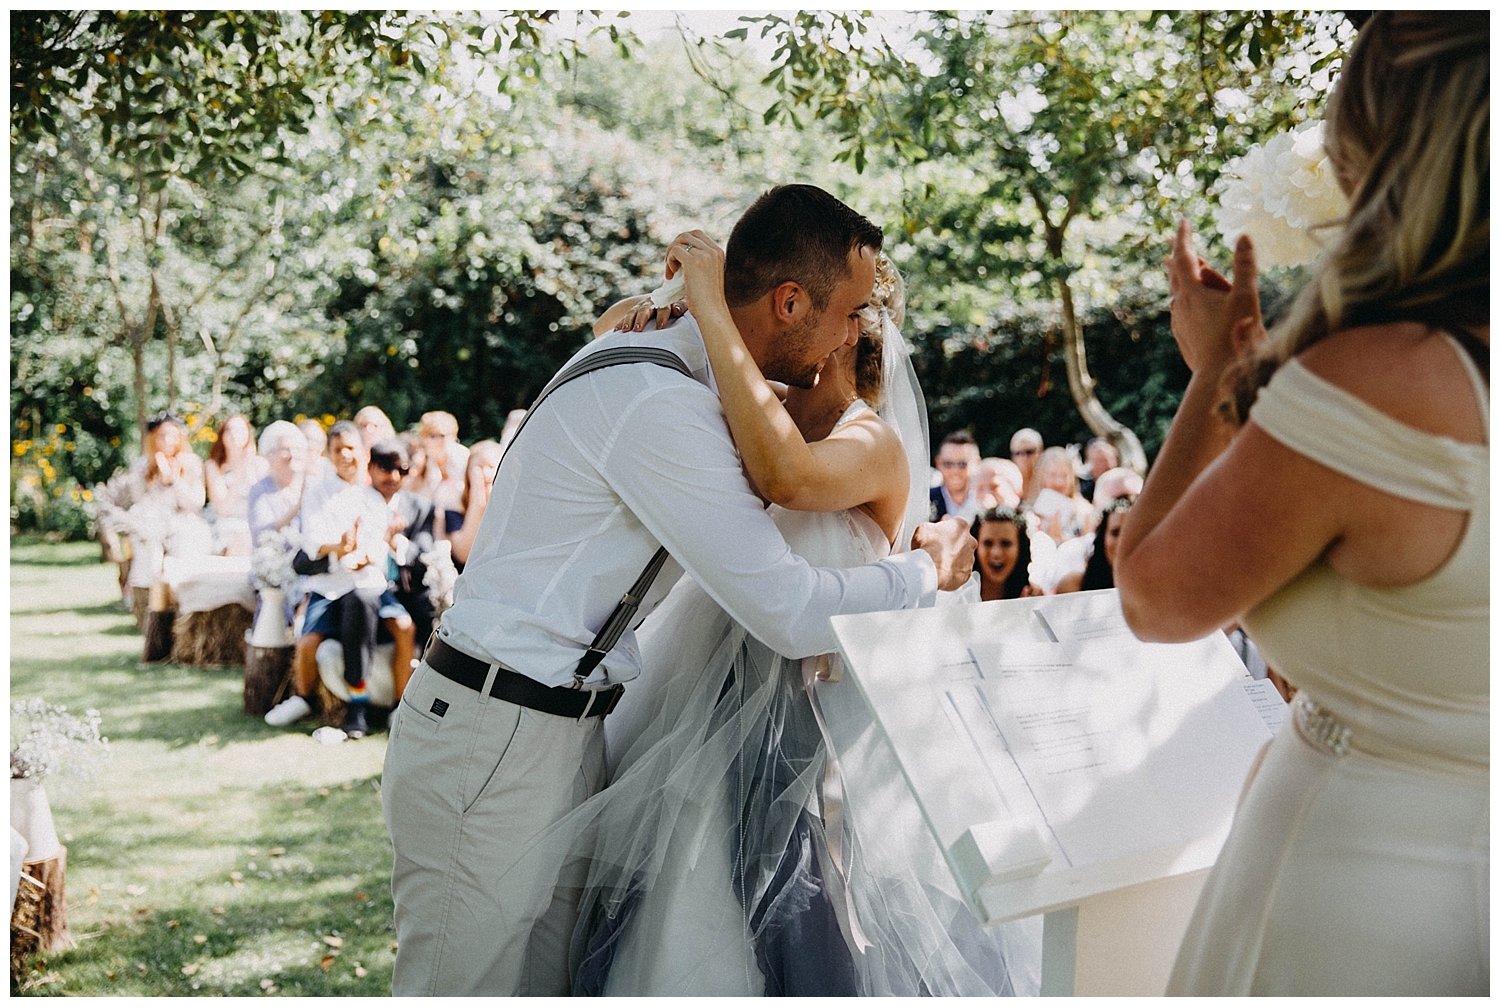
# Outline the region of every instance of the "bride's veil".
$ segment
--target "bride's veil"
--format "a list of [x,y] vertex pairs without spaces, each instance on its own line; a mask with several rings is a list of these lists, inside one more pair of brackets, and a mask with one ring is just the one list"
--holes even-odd
[[907,550],[917,525],[927,521],[929,516],[929,430],[924,397],[911,358],[910,348],[899,328],[900,306],[894,312],[889,303],[879,308],[883,345],[882,376],[882,399],[877,413],[900,437],[907,456],[910,473],[910,488],[905,519],[895,542],[894,551]]

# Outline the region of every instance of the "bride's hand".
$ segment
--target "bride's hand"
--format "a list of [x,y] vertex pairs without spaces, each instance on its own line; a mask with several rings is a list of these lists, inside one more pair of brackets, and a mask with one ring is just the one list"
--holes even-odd
[[652,306],[649,297],[645,297],[629,311],[614,327],[617,331],[643,331],[646,324],[654,319],[658,329],[663,328],[672,320],[680,317],[687,312],[689,306],[686,299],[681,299],[664,308],[656,308]]
[[977,543],[969,532],[969,524],[947,515],[940,522],[919,524],[912,538],[912,548],[926,551],[933,559],[937,569],[940,591],[953,591],[963,586],[972,574]]
[[1183,219],[1174,235],[1168,266],[1171,301],[1171,328],[1184,360],[1191,370],[1218,369],[1266,339],[1259,305],[1255,255],[1251,240],[1243,235],[1236,244],[1233,269],[1234,283],[1229,282],[1197,255],[1193,247],[1191,226]]
[[681,270],[686,286],[685,294],[687,302],[693,307],[695,317],[701,319],[710,312],[721,311],[727,316],[728,310],[724,292],[724,269],[725,253],[712,238],[699,229],[681,233],[668,247],[666,259],[666,277],[672,280]]

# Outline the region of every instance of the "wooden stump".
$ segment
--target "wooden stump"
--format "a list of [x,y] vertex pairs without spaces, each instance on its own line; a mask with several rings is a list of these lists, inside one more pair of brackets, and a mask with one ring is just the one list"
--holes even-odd
[[262,717],[283,697],[291,678],[294,647],[261,648],[247,642],[245,646],[245,675],[243,697],[243,708],[245,716]]
[[320,673],[316,683],[315,695],[319,719],[323,724],[336,727],[342,727],[347,705],[344,701],[331,692],[323,681]]
[[63,950],[75,946],[67,929],[65,885],[66,846],[56,856],[45,860],[24,862],[11,922],[11,976],[20,974],[26,958],[34,954]]
[[176,614],[174,610],[168,609],[161,611],[147,611],[143,631],[145,638],[142,661],[147,663],[164,661],[173,655],[173,626]]
[[149,588],[141,586],[130,587],[131,605],[132,613],[136,621],[138,631],[144,634],[146,630],[147,615],[149,611]]
[[170,659],[175,663],[204,667],[243,665],[246,660],[246,634],[253,620],[253,614],[236,602],[209,611],[189,613],[176,621],[173,630]]

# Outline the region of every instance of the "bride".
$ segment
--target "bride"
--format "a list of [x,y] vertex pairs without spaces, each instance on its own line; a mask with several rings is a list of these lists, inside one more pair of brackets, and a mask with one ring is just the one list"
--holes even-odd
[[[973,922],[863,697],[827,657],[794,662],[776,655],[731,620],[690,578],[684,577],[639,632],[644,673],[606,723],[612,784],[547,833],[529,859],[540,869],[558,869],[566,885],[583,889],[570,957],[575,992],[617,995],[985,995],[1037,992],[1040,930],[1034,923],[984,930]],[[723,302],[723,252],[702,232],[689,232],[667,249],[668,271],[683,271],[729,424],[751,479],[793,550],[817,565],[849,567],[871,562],[904,545],[927,513],[927,435],[921,396],[898,326],[905,306],[900,278],[887,260],[879,259],[875,292],[856,333],[826,360],[814,389],[789,388],[783,405],[750,358]],[[632,298],[607,311],[595,331],[665,322],[671,313]]]

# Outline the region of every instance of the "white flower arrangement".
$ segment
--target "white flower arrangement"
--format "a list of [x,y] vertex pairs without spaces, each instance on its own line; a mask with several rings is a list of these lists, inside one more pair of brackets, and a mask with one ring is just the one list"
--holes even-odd
[[108,752],[108,739],[100,736],[101,715],[97,709],[86,709],[82,719],[67,712],[67,708],[36,698],[15,701],[12,706],[12,738],[16,739],[11,750],[11,779],[38,779],[55,774],[65,768],[81,772],[86,771],[88,759],[80,760],[78,756],[91,757]]
[[1305,124],[1250,148],[1245,155],[1228,163],[1214,189],[1220,202],[1214,220],[1225,241],[1232,245],[1241,233],[1251,236],[1259,264],[1292,267],[1312,262],[1323,250],[1334,226],[1347,214],[1348,205],[1323,146],[1323,122],[1319,120]]
[[438,540],[433,549],[422,554],[419,559],[426,569],[422,581],[427,588],[436,612],[439,616],[452,606],[454,586],[458,577],[458,572],[452,560],[450,542],[446,540]]
[[297,576],[291,565],[298,546],[297,536],[287,531],[273,530],[263,534],[251,557],[252,577],[253,585],[257,591],[273,588],[285,588],[294,582]]

